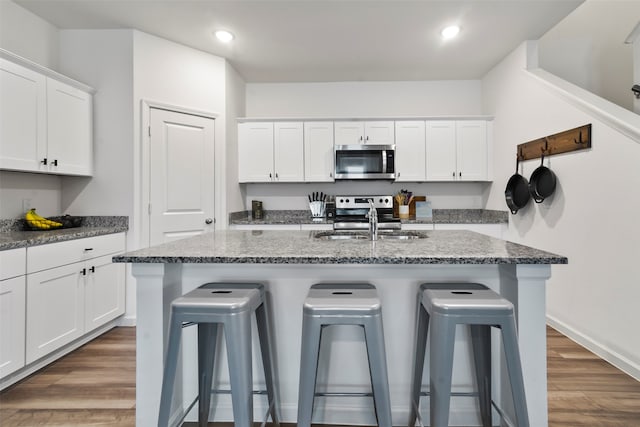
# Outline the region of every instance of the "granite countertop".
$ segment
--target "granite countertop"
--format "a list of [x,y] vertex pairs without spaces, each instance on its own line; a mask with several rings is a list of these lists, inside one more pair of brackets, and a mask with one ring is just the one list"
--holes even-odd
[[[400,220],[402,223],[413,224],[489,224],[508,223],[509,215],[507,211],[502,211],[478,209],[434,209],[432,218],[413,218]],[[262,219],[252,219],[251,215],[251,211],[242,211],[229,214],[229,225],[276,225],[289,224],[293,225],[302,224],[332,224],[334,220],[325,218],[318,220],[312,218],[309,210],[264,210]]]
[[152,263],[204,263],[263,264],[567,264],[566,257],[469,231],[426,231],[427,238],[404,241],[379,240],[375,242],[367,240],[321,240],[314,237],[319,231],[254,231],[228,230],[209,233],[115,256],[113,262]]
[[82,222],[80,227],[68,228],[53,230],[29,231],[24,230],[23,220],[0,220],[0,251],[17,248],[26,247],[59,242],[122,232],[128,231],[128,217],[122,216],[92,216],[82,218]]

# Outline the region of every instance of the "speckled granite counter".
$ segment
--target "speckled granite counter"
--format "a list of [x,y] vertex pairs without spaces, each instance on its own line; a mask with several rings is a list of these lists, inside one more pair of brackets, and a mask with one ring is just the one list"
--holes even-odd
[[155,263],[200,263],[287,264],[560,264],[567,263],[567,258],[525,246],[467,231],[428,231],[428,238],[405,241],[379,240],[373,243],[367,240],[328,241],[315,238],[317,232],[299,231],[243,231],[229,230],[210,233],[124,254],[114,257],[114,262]]
[[0,250],[4,250],[45,244],[115,233],[128,231],[128,217],[124,216],[91,216],[87,217],[83,217],[81,227],[70,228],[54,230],[36,231],[24,231],[24,220],[20,219],[14,220],[0,220]]
[[[402,223],[413,224],[489,224],[508,223],[508,219],[509,215],[507,211],[502,211],[478,209],[434,209],[432,218],[417,219],[413,218],[405,220],[403,218]],[[322,221],[312,220],[309,210],[265,210],[263,213],[263,218],[259,220],[252,219],[251,215],[251,211],[242,211],[229,214],[229,225],[254,225],[299,224],[321,224],[332,223],[332,220],[323,219]]]

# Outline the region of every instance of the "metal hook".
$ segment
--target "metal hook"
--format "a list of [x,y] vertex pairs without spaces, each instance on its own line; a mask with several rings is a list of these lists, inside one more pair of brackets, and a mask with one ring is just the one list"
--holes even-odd
[[581,145],[583,143],[582,138],[582,134],[580,130],[579,134],[579,138],[577,141],[574,137],[574,143],[578,145]]
[[548,152],[549,141],[548,137],[545,137],[545,145],[543,149],[541,146],[541,150],[543,154]]

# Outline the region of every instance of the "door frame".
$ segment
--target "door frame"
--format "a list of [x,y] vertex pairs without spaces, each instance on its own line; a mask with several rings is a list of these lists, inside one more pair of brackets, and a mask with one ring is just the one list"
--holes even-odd
[[[141,114],[140,139],[141,143],[140,160],[140,174],[139,178],[140,186],[140,191],[137,196],[134,190],[134,198],[140,201],[138,207],[140,222],[139,239],[140,247],[149,247],[150,241],[150,234],[149,230],[150,224],[149,212],[150,196],[150,137],[149,133],[151,114],[151,109],[157,109],[207,118],[214,120],[214,128],[221,124],[218,119],[222,116],[218,113],[209,112],[186,107],[145,99],[141,99]],[[216,171],[220,164],[217,159],[219,151],[217,137],[218,133],[217,128],[214,132],[214,171],[215,180],[218,180],[220,175]],[[219,204],[222,200],[218,191],[219,186],[216,181],[214,199],[214,218],[216,218]]]

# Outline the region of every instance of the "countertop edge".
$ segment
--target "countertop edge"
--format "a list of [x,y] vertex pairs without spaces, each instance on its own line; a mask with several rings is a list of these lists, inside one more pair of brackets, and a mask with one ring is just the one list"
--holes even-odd
[[[80,227],[75,229],[66,229],[54,231],[44,232],[35,231],[31,232],[18,232],[21,233],[39,233],[31,238],[22,238],[7,242],[0,242],[0,251],[37,246],[46,244],[55,243],[85,238],[118,233],[128,231],[128,227]],[[50,233],[47,235],[42,235],[42,233]],[[66,233],[59,233],[64,230]]]
[[252,257],[248,258],[232,257],[205,257],[157,256],[129,256],[117,255],[112,258],[113,263],[139,263],[143,264],[162,263],[170,264],[174,263],[189,264],[310,264],[349,264],[356,265],[395,264],[399,265],[410,264],[471,264],[475,265],[488,264],[568,264],[568,258],[564,257],[532,258],[510,258],[460,257],[456,258],[446,257],[411,257],[389,258],[376,258],[348,257],[344,258],[292,257]]

